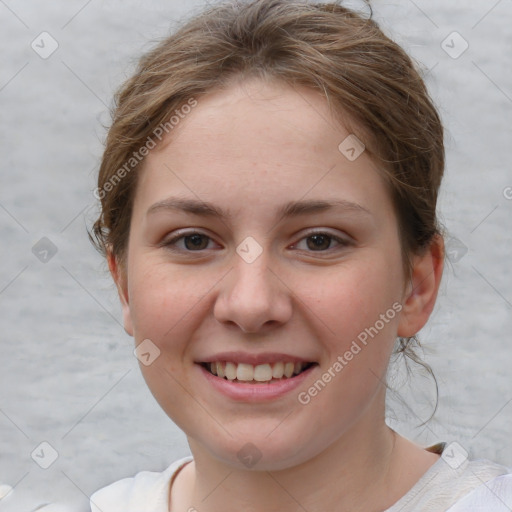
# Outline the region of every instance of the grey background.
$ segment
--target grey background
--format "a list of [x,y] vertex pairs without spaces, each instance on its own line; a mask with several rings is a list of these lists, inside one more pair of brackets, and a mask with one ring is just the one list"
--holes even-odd
[[[184,434],[166,417],[147,390],[132,352],[133,340],[121,329],[118,299],[103,262],[89,243],[85,229],[98,213],[92,193],[113,91],[130,73],[138,56],[166,33],[187,13],[199,8],[204,2],[84,0],[47,2],[0,0],[0,37],[2,52],[0,72],[1,151],[0,192],[0,317],[1,347],[0,370],[0,482],[15,488],[0,504],[0,510],[28,511],[45,502],[72,503],[76,510],[86,510],[88,495],[108,483],[145,469],[158,471],[189,452]],[[431,364],[440,384],[439,412],[426,426],[417,427],[431,412],[432,383],[415,373],[410,386],[402,386],[403,372],[397,383],[398,392],[390,402],[390,425],[423,445],[455,440],[475,458],[489,458],[512,467],[511,421],[512,417],[511,355],[512,301],[510,262],[512,199],[511,147],[512,139],[512,1],[399,0],[374,2],[375,16],[384,30],[420,62],[432,95],[439,108],[447,131],[447,170],[440,201],[441,218],[451,238],[448,244],[452,264],[447,267],[436,311],[422,334],[426,360]],[[45,471],[35,463],[30,454],[45,440],[58,452],[58,459]],[[43,60],[30,45],[45,30],[58,42],[58,50]],[[470,46],[456,59],[442,49],[442,41],[456,30]],[[52,450],[38,448],[39,461],[49,460]],[[40,241],[44,236],[51,240],[56,252]],[[451,35],[453,52],[462,47]]]

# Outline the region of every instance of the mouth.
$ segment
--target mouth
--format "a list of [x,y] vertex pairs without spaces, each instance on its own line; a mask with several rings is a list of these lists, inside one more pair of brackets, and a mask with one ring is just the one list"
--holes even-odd
[[263,385],[286,380],[291,380],[319,363],[314,362],[303,362],[281,361],[256,365],[226,361],[217,361],[213,362],[205,362],[199,363],[207,372],[216,377],[236,383]]

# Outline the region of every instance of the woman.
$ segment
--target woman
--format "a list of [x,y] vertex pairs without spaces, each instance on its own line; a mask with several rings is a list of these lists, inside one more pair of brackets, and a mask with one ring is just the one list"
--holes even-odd
[[461,445],[440,443],[426,449],[401,436],[385,424],[386,373],[394,346],[412,355],[414,336],[427,322],[435,303],[443,269],[444,243],[435,212],[444,165],[443,128],[419,74],[404,51],[382,33],[376,23],[337,4],[316,4],[279,0],[224,3],[204,11],[142,58],[135,75],[120,90],[99,174],[97,194],[103,210],[94,227],[95,242],[106,257],[122,303],[125,330],[135,338],[144,379],[162,408],[186,434],[193,455],[175,462],[163,473],[144,472],[98,491],[91,498],[92,510],[183,511],[252,510],[421,511],[503,510],[512,497],[511,470],[489,461],[469,461]]

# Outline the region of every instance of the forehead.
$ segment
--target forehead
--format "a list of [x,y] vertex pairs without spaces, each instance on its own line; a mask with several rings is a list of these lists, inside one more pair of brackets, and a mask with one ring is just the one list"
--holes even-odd
[[[254,157],[258,160],[270,155],[272,150],[279,148],[283,151],[281,161],[294,160],[298,150],[311,156],[321,153],[323,149],[336,147],[340,135],[349,135],[345,127],[335,119],[329,110],[325,98],[319,93],[305,87],[292,86],[279,81],[265,82],[255,78],[235,81],[231,85],[203,96],[198,101],[198,105],[183,121],[171,135],[168,140],[176,142],[175,147],[178,154],[187,145],[191,144],[201,148],[201,154],[209,153],[217,158],[222,157],[240,159]],[[223,144],[224,153],[221,155],[216,149],[218,142]]]
[[275,202],[280,198],[285,202],[307,196],[340,195],[342,199],[360,203],[382,200],[385,187],[381,174],[364,151],[357,159],[351,161],[338,147],[352,135],[332,114],[324,97],[319,93],[304,87],[293,87],[280,82],[269,83],[254,79],[232,84],[226,89],[215,91],[197,99],[197,106],[179,122],[162,145],[149,153],[140,177],[138,195],[144,202],[162,200],[170,190],[179,194],[229,205],[236,209],[238,199],[240,206]]

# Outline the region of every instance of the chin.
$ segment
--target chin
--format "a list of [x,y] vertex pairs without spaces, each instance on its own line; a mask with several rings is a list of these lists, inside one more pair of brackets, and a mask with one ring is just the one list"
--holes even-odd
[[[298,450],[297,442],[293,441],[299,436],[291,436],[289,428],[280,436],[274,435],[275,433],[268,435],[271,430],[258,431],[253,434],[239,435],[235,438],[226,436],[223,442],[219,442],[219,439],[211,439],[201,445],[205,447],[209,445],[209,450],[212,456],[226,465],[233,466],[238,470],[267,471],[275,471],[284,470],[304,463],[315,454],[305,452],[305,450]],[[310,452],[313,444],[309,441],[307,451]]]

